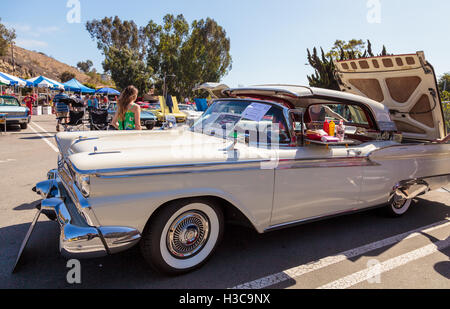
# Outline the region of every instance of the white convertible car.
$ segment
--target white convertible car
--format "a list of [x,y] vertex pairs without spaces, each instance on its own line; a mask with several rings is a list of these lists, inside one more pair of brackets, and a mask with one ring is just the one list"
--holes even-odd
[[[58,169],[48,172],[48,180],[38,184],[34,189],[44,199],[21,249],[25,247],[39,214],[43,213],[60,224],[60,251],[66,257],[97,257],[120,252],[139,244],[144,257],[156,270],[171,274],[186,273],[204,264],[218,246],[224,231],[224,222],[237,221],[248,224],[260,233],[376,207],[384,207],[393,216],[402,216],[412,205],[412,199],[447,184],[450,177],[450,145],[434,142],[445,137],[444,119],[433,69],[421,53],[393,56],[338,62],[336,75],[343,92],[299,86],[271,85],[222,90],[222,95],[189,130],[138,132],[97,132],[59,133],[56,138],[60,151]],[[340,123],[341,119],[346,126],[344,139],[325,141],[311,139],[310,133],[322,126],[324,121]]]

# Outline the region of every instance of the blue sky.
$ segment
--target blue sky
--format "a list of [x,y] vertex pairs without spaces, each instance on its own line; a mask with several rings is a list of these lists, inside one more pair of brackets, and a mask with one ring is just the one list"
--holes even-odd
[[[11,1],[3,2],[0,15],[3,23],[16,29],[18,45],[28,49],[40,51],[70,65],[75,65],[79,61],[91,59],[98,71],[102,71],[103,57],[85,29],[85,23],[89,20],[118,15],[122,19],[133,19],[139,26],[144,25],[151,19],[158,23],[162,22],[163,16],[168,13],[177,14],[182,13],[189,22],[195,19],[211,17],[224,27],[231,40],[231,52],[233,59],[233,69],[222,81],[230,86],[247,85],[267,83],[307,84],[307,75],[313,72],[306,64],[306,49],[316,46],[328,50],[336,39],[348,40],[353,38],[370,39],[376,52],[380,52],[384,43],[390,53],[413,53],[420,50],[424,50],[428,59],[434,66],[439,75],[450,71],[450,43],[448,31],[450,6],[450,0],[430,0],[426,1],[412,0],[317,0],[313,1],[289,0],[229,0],[223,1],[209,0],[168,0],[164,1],[146,0],[130,0],[126,1],[108,0],[79,0],[81,7],[81,23],[68,23],[66,16],[70,9],[66,7],[69,0],[23,0],[19,3]],[[368,22],[368,14],[374,12],[380,22]]]

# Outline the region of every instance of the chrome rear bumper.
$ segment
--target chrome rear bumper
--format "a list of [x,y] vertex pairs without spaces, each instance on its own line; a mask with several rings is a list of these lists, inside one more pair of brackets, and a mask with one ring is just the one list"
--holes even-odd
[[112,227],[94,227],[89,225],[85,219],[80,213],[62,184],[58,172],[55,170],[48,173],[49,180],[36,184],[35,192],[43,197],[40,211],[53,220],[56,215],[56,220],[59,224],[61,229],[60,240],[60,251],[62,255],[68,258],[88,258],[99,257],[124,251],[132,247],[138,243],[141,237],[139,231],[133,228],[116,226]]

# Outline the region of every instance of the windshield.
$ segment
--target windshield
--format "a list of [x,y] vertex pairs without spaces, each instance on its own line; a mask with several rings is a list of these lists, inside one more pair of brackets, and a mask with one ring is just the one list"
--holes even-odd
[[283,107],[263,102],[236,100],[219,100],[214,103],[190,129],[193,131],[225,138],[235,138],[239,139],[243,138],[247,142],[260,144],[271,143],[290,144],[290,137],[287,124],[284,116]]
[[189,105],[179,105],[179,110],[184,111],[195,111],[195,108],[193,106]]
[[20,104],[16,98],[0,97],[0,106],[20,106]]

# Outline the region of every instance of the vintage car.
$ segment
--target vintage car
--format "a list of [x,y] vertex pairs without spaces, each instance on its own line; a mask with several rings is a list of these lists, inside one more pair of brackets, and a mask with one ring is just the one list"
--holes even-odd
[[[157,122],[157,118],[156,117],[152,112],[145,110],[141,110],[141,126],[147,128],[148,130],[152,130],[155,126]],[[108,107],[109,121],[111,121],[115,114],[117,109],[117,103],[115,102],[111,102]]]
[[177,123],[185,123],[187,118],[186,114],[179,110],[178,103],[176,97],[171,97],[173,108],[169,108],[166,103],[166,100],[162,96],[158,96],[159,102],[150,104],[149,109],[152,113],[154,113],[158,120],[157,126],[162,126],[167,120],[167,116],[171,116],[175,117]]
[[[222,95],[189,130],[177,130],[142,132],[101,132],[59,133],[55,138],[60,151],[58,168],[48,173],[48,180],[37,184],[34,190],[44,198],[39,209],[51,219],[59,223],[61,229],[60,250],[65,257],[96,257],[121,252],[139,244],[144,257],[156,270],[170,274],[182,274],[197,268],[206,262],[220,243],[226,222],[244,223],[261,233],[382,206],[392,216],[403,216],[413,204],[413,198],[448,184],[450,176],[450,145],[436,142],[445,136],[442,113],[433,69],[420,54],[400,56],[408,66],[397,67],[392,76],[412,82],[397,80],[394,84],[404,87],[404,91],[371,81],[392,78],[383,63],[398,65],[395,56],[377,58],[378,67],[370,65],[369,82],[363,82],[366,77],[350,64],[353,72],[339,71],[339,77],[347,92],[342,92],[301,86],[269,85],[223,90]],[[328,121],[345,121],[346,139],[332,144],[308,139],[307,129],[318,125],[311,111],[318,106],[333,112],[323,117]],[[350,93],[360,88],[376,100]],[[36,218],[21,249],[25,247]],[[375,85],[369,90],[363,85]]]
[[193,125],[203,114],[203,112],[197,111],[194,105],[186,104],[179,104],[179,110],[186,115],[186,124],[189,126]]
[[0,114],[6,114],[6,125],[20,125],[20,129],[26,129],[31,120],[31,112],[28,108],[21,105],[19,101],[15,97],[11,96],[0,96]]

